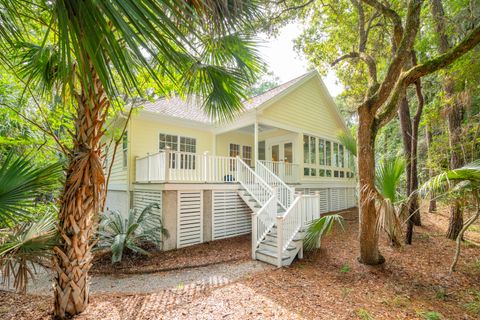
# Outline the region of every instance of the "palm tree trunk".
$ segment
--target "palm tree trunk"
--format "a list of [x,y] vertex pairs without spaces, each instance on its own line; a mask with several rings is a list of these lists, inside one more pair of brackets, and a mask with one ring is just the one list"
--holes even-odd
[[92,68],[94,90],[84,90],[76,95],[77,105],[77,113],[75,121],[75,131],[73,139],[73,145],[66,174],[66,181],[61,199],[61,205],[59,213],[59,224],[58,228],[62,239],[61,245],[55,248],[55,256],[53,261],[54,269],[56,273],[54,283],[54,315],[61,318],[75,315],[85,310],[89,300],[89,279],[88,272],[91,266],[92,256],[91,250],[92,244],[91,240],[96,228],[97,220],[97,215],[100,211],[105,195],[105,178],[101,158],[101,145],[100,141],[103,134],[103,128],[109,104],[101,83],[98,77]]

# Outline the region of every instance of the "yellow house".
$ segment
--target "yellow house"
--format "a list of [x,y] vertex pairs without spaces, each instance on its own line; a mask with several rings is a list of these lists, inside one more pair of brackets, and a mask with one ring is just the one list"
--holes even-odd
[[337,139],[338,133],[347,129],[318,72],[310,72],[244,102],[244,112],[231,123],[218,123],[207,117],[201,109],[201,101],[194,97],[183,100],[177,97],[145,103],[137,114],[130,119],[125,136],[113,164],[108,187],[107,208],[125,212],[130,208],[142,209],[151,202],[158,202],[164,224],[171,236],[164,240],[163,249],[166,250],[252,232],[252,257],[278,266],[287,265],[297,256],[301,258],[303,251],[302,237],[306,224],[326,212],[341,210],[355,205],[355,175],[352,169],[353,158]]

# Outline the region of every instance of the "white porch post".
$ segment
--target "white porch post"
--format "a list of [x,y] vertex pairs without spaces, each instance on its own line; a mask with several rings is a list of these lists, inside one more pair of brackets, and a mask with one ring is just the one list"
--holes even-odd
[[258,159],[258,126],[258,122],[259,121],[255,120],[254,125],[254,160],[254,164],[256,167],[256,163]]

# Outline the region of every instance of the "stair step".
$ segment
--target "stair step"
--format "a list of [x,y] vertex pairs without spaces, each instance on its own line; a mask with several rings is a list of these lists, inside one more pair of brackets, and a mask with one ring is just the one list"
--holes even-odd
[[[265,239],[259,244],[262,245],[267,246],[275,249],[276,251],[277,246],[277,242],[275,241]],[[290,244],[287,248],[288,251],[292,251],[297,249],[296,248],[294,245]]]
[[[276,259],[277,257],[277,253],[269,250],[259,249],[258,249],[257,248],[256,253],[265,255]],[[289,255],[283,254],[282,256],[282,260],[287,260],[291,258],[291,256]]]

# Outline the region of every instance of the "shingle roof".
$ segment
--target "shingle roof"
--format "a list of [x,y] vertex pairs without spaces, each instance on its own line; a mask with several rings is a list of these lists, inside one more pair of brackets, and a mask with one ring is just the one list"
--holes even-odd
[[[202,102],[200,98],[196,96],[190,96],[185,99],[183,99],[178,96],[166,98],[161,98],[152,102],[147,102],[142,104],[143,108],[142,110],[177,118],[204,123],[213,123],[214,121],[208,117],[202,109]],[[312,73],[308,73],[303,75],[271,89],[263,93],[244,101],[243,104],[246,111],[251,110],[260,106],[269,100],[273,98]]]

